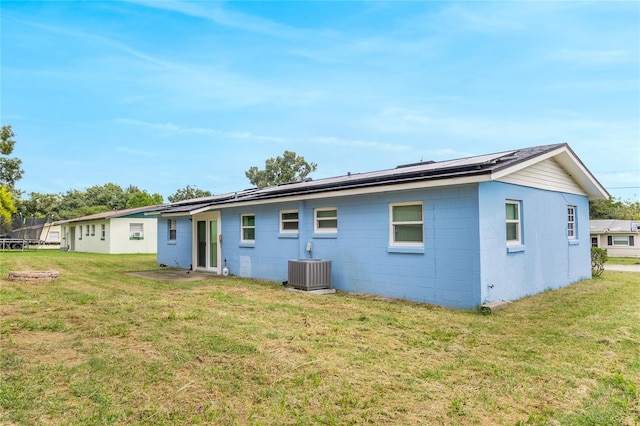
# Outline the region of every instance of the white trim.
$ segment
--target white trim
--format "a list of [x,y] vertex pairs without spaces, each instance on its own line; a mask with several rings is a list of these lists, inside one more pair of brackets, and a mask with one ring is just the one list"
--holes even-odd
[[[509,240],[508,232],[505,234],[506,240],[507,245],[522,245],[522,204],[520,200],[516,200],[506,199],[505,202],[505,224],[517,224],[516,231],[516,239]],[[506,205],[513,205],[517,206],[517,219],[510,219],[506,218]],[[506,227],[505,230],[506,233]]]
[[[255,230],[256,228],[255,223],[256,217],[255,213],[242,213],[240,216],[240,243],[255,243]],[[244,239],[244,230],[247,229],[253,229],[254,231],[254,238],[252,239]],[[245,217],[253,217],[254,219],[254,225],[252,226],[244,226],[243,221],[244,216]]]
[[548,159],[553,158],[572,178],[589,197],[590,200],[605,199],[609,199],[609,194],[604,188],[586,168],[567,146],[563,146],[544,154],[536,156],[525,161],[495,172],[491,174],[491,180],[500,180],[509,175]]
[[[424,247],[425,243],[424,226],[424,205],[423,201],[412,201],[408,202],[399,202],[389,203],[389,248],[406,247]],[[396,223],[393,220],[393,208],[401,206],[411,206],[413,205],[420,205],[421,209],[421,221],[406,222],[402,222],[402,224],[409,225],[416,225],[418,224],[422,226],[422,242],[399,242],[395,241],[395,236],[394,232]]]
[[[321,208],[314,208],[314,233],[319,234],[333,233],[334,234],[338,232],[338,211],[337,207],[323,207]],[[319,219],[317,213],[323,211],[335,211],[335,215],[336,227],[334,228],[322,228],[318,227],[319,220],[334,220],[334,218],[332,217],[323,218]]]
[[397,184],[342,190],[337,191],[329,190],[316,193],[299,195],[285,196],[277,196],[273,198],[217,204],[191,212],[177,213],[169,213],[165,216],[174,215],[181,216],[188,215],[194,212],[249,206],[299,201],[323,199],[337,197],[344,197],[358,195],[364,195],[396,191],[460,185],[491,181],[490,177],[487,173],[486,175],[451,179],[450,178],[432,181],[425,181]]
[[[296,209],[291,209],[289,210],[279,210],[279,232],[282,234],[299,234],[299,211]],[[283,220],[283,214],[290,214],[294,212],[297,216],[296,220],[290,219]],[[294,221],[297,225],[296,229],[284,229],[283,224],[286,223],[294,223]]]
[[573,240],[577,239],[577,207],[574,205],[567,205],[567,236],[569,240]]

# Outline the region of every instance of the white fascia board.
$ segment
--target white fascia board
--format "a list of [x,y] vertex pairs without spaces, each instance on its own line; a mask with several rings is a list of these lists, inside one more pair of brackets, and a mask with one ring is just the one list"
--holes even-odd
[[491,180],[497,180],[550,158],[552,158],[562,166],[588,195],[590,200],[609,199],[609,194],[606,190],[574,154],[568,147],[564,146],[557,149],[496,172],[492,173]]
[[172,212],[164,213],[160,213],[159,216],[164,217],[175,217],[188,216],[192,215],[192,212],[190,211],[185,211],[183,212],[178,212],[170,213]]
[[205,211],[218,210],[236,207],[261,205],[295,201],[312,200],[327,198],[342,197],[358,195],[364,195],[387,192],[450,186],[483,182],[491,180],[487,173],[486,175],[472,176],[456,178],[449,178],[437,180],[375,186],[364,188],[360,188],[341,190],[289,196],[276,197],[268,199],[261,199],[253,201],[249,200],[210,206],[190,213],[200,213]]

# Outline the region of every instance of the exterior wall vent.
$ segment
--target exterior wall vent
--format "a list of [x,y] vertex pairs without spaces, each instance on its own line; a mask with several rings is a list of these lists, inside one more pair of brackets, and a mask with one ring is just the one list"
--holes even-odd
[[309,290],[325,289],[330,288],[332,284],[331,279],[331,261],[318,259],[298,259],[298,260],[288,260],[288,284],[296,289]]

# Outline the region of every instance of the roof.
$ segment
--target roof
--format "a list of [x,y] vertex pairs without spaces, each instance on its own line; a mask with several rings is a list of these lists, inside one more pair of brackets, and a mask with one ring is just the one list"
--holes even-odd
[[72,219],[64,220],[59,221],[54,224],[58,225],[68,223],[85,221],[100,220],[129,216],[137,214],[144,213],[157,208],[159,206],[147,206],[143,207],[133,208],[130,209],[116,210],[94,214]]
[[193,214],[215,208],[220,208],[232,205],[261,203],[276,199],[301,197],[308,198],[325,197],[329,192],[333,195],[361,192],[377,192],[389,190],[391,186],[406,188],[413,187],[441,186],[462,183],[478,182],[494,180],[549,158],[554,158],[579,185],[591,199],[606,199],[610,195],[586,168],[567,144],[558,144],[539,146],[438,162],[430,161],[401,165],[391,169],[361,173],[350,173],[346,175],[315,180],[310,179],[260,189],[254,188],[226,194],[183,201],[158,207],[152,211],[166,215]]
[[605,219],[600,219],[598,220],[590,220],[590,233],[594,234],[613,233],[626,233],[624,234],[640,232],[640,221],[623,220]]

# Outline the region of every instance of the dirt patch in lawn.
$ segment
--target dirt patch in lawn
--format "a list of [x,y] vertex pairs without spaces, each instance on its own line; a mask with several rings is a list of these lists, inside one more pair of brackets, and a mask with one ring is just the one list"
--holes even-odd
[[206,280],[210,279],[221,278],[222,276],[217,274],[205,272],[201,272],[179,269],[162,269],[160,270],[142,271],[132,272],[128,272],[125,274],[132,276],[156,281],[169,282],[186,282]]

